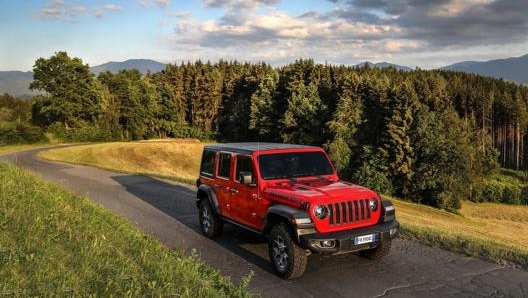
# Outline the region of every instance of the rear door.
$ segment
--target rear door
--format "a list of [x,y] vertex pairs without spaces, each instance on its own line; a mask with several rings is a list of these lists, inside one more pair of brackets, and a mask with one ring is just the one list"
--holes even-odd
[[215,192],[220,208],[222,215],[226,217],[233,218],[232,200],[233,192],[232,188],[233,182],[231,175],[232,167],[232,154],[228,152],[219,152],[217,155],[217,165],[216,176],[215,181],[213,185]]

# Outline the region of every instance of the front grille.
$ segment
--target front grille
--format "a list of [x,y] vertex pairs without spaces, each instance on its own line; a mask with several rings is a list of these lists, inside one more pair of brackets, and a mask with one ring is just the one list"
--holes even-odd
[[348,224],[360,222],[371,219],[371,211],[367,199],[359,199],[361,200],[343,201],[344,202],[331,203],[327,205],[329,212],[329,222],[330,226],[335,225]]

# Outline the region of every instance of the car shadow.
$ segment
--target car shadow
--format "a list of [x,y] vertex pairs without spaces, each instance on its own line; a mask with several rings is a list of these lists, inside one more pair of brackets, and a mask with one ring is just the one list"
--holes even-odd
[[[125,190],[167,215],[175,219],[192,230],[203,238],[198,221],[198,211],[195,200],[196,192],[189,186],[180,185],[173,182],[147,176],[139,175],[116,175],[111,178],[125,188]],[[257,234],[229,224],[224,224],[224,231],[214,242],[229,250],[253,265],[265,271],[272,273],[272,269],[267,253],[267,242],[265,238]]]

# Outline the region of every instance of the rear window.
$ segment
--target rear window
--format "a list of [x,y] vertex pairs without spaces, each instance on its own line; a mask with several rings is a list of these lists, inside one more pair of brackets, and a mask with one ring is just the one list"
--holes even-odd
[[200,174],[204,176],[212,177],[214,176],[215,160],[216,153],[213,151],[207,151],[207,150],[203,152],[200,171]]
[[229,178],[231,165],[231,154],[227,153],[221,153],[219,154],[218,171],[218,176],[221,177],[225,178]]

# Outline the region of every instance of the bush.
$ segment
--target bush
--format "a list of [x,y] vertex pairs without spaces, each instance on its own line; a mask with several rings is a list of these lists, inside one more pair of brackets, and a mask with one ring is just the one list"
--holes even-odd
[[0,124],[0,145],[14,144],[29,143],[34,143],[46,141],[46,137],[43,131],[39,127],[31,126],[30,124],[23,122],[8,122],[2,121]]
[[520,203],[524,205],[528,205],[528,186],[523,186],[521,191],[520,198]]
[[528,191],[527,187],[523,187],[520,182],[511,181],[510,179],[489,179],[484,182],[481,194],[473,201],[482,202],[497,202],[509,204],[518,205],[523,202],[523,196],[528,197]]
[[521,188],[515,185],[510,184],[506,184],[504,187],[502,198],[501,202],[508,204],[517,205],[521,204],[520,196],[521,194]]
[[482,198],[478,201],[485,202],[499,202],[501,201],[503,197],[504,187],[499,181],[493,180],[489,180],[485,182],[484,183],[481,194]]
[[86,124],[82,126],[66,130],[63,124],[59,122],[56,122],[48,126],[47,131],[51,133],[56,137],[64,141],[75,142],[96,142],[109,141],[114,140],[110,131],[104,129],[97,125],[92,125]]

